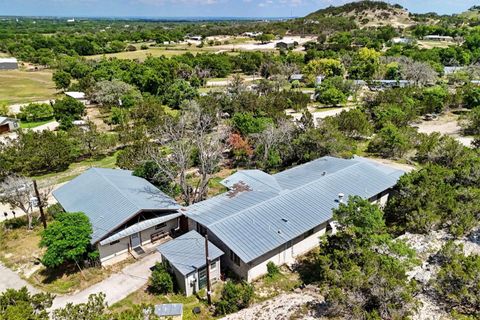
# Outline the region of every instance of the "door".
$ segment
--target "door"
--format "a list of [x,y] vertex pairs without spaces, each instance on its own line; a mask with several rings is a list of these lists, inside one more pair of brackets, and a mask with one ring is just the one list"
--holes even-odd
[[199,290],[207,286],[207,268],[205,267],[201,269],[200,268],[198,272],[199,282],[198,280],[199,286]]
[[132,249],[140,246],[141,244],[141,242],[140,233],[135,233],[130,236],[131,245]]

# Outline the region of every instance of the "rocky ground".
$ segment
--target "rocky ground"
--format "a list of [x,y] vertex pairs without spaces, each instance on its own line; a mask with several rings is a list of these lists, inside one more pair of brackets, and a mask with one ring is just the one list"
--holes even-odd
[[282,294],[272,299],[254,305],[237,313],[229,315],[221,320],[249,320],[253,319],[260,320],[271,320],[316,319],[312,310],[312,305],[315,305],[324,300],[314,286],[308,286],[304,289],[296,289],[295,292]]
[[[407,233],[399,238],[405,241],[417,252],[418,256],[422,263],[409,272],[410,276],[419,282],[422,287],[422,291],[417,297],[422,304],[418,312],[413,318],[413,320],[437,320],[450,319],[448,311],[443,309],[431,294],[431,288],[428,282],[434,278],[439,268],[434,259],[432,259],[448,240],[453,239],[445,231],[441,230],[425,235]],[[454,242],[463,244],[464,248],[465,255],[476,254],[480,254],[480,227],[468,236]]]

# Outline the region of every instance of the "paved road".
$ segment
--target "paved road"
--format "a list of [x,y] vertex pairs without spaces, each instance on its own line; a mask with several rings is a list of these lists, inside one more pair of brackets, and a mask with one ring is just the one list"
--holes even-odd
[[54,300],[52,309],[55,309],[63,307],[68,303],[72,303],[77,304],[86,302],[89,295],[102,292],[106,293],[106,302],[110,305],[123,299],[127,296],[143,287],[147,282],[150,275],[150,268],[155,265],[156,262],[161,260],[161,257],[159,253],[155,251],[155,252],[133,264],[126,267],[119,273],[113,275],[99,283],[96,284],[80,292],[71,295],[59,296]]
[[19,289],[25,286],[29,289],[30,292],[38,292],[38,290],[37,290],[28,284],[25,280],[21,279],[19,275],[11,270],[0,264],[0,292],[4,292],[7,288]]

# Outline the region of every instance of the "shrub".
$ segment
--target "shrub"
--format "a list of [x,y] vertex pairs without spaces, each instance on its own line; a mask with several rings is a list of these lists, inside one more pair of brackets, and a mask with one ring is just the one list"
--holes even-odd
[[173,282],[171,274],[167,270],[165,264],[157,263],[152,271],[149,281],[149,288],[152,293],[159,294],[173,293]]
[[50,104],[44,103],[32,103],[22,107],[18,117],[21,121],[32,122],[46,120],[53,118],[53,108]]
[[271,261],[267,263],[267,271],[268,275],[267,276],[271,278],[275,277],[276,275],[280,274],[280,270],[278,266],[276,265]]
[[[23,217],[19,217],[10,219],[4,221],[4,224],[5,228],[10,229],[16,229],[23,228],[28,226],[28,220],[26,216],[21,216]],[[32,220],[32,226],[34,226],[38,225],[38,218],[34,217]]]
[[244,308],[248,307],[251,301],[253,296],[254,290],[252,285],[245,282],[240,283],[236,284],[231,281],[227,281],[222,291],[221,299],[215,304],[216,310],[217,315],[223,315],[235,312]]
[[64,212],[64,210],[60,204],[58,202],[47,207],[47,214],[52,217],[54,218],[59,214]]

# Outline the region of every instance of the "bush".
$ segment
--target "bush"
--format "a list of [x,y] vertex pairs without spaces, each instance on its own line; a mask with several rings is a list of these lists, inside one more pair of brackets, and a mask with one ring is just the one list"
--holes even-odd
[[[19,217],[10,219],[4,221],[4,224],[5,228],[10,229],[15,229],[24,228],[28,226],[28,220],[26,216],[21,216],[23,217]],[[38,225],[39,220],[35,216],[32,220],[32,226],[34,226]]]
[[149,288],[152,293],[159,294],[173,293],[173,282],[171,274],[167,270],[165,264],[157,263],[154,268],[151,274],[149,281]]
[[275,277],[276,275],[280,274],[280,270],[278,266],[276,265],[271,261],[267,263],[267,276],[271,278]]
[[58,202],[47,207],[47,212],[48,216],[50,216],[54,218],[59,214],[62,213],[64,213],[64,209],[62,207]]
[[236,312],[244,308],[248,307],[251,301],[253,296],[254,290],[252,285],[245,282],[240,283],[236,284],[231,281],[227,281],[224,286],[220,300],[215,304],[216,310],[217,315],[223,315]]
[[21,107],[21,111],[18,115],[18,118],[23,121],[30,122],[48,120],[53,118],[53,108],[50,104],[42,103],[32,103],[25,106]]

